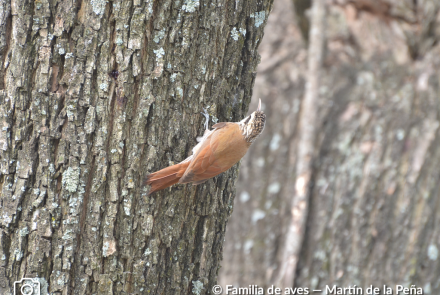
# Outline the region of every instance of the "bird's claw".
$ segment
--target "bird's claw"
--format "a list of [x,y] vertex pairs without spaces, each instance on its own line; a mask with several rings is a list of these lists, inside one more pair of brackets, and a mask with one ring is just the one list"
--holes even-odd
[[206,130],[208,130],[209,118],[209,114],[205,108],[202,109],[205,111],[200,113],[203,115],[204,115],[206,120],[204,125]]

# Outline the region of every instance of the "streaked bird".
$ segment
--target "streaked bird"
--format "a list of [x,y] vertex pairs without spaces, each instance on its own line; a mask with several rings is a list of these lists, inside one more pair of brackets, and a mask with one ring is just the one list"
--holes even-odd
[[199,143],[192,149],[192,155],[187,158],[182,162],[150,174],[145,178],[144,185],[152,185],[148,195],[177,183],[185,184],[190,183],[197,185],[229,169],[241,159],[246,153],[251,145],[262,132],[265,126],[265,115],[261,110],[261,98],[257,110],[239,122],[224,122],[218,123],[212,126],[212,130],[208,129],[209,114],[205,113],[206,119],[205,127],[206,129],[203,137],[197,139]]

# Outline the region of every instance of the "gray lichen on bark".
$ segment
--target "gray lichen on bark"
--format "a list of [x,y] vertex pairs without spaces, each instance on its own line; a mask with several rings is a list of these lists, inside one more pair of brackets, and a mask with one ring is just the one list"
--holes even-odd
[[[0,293],[12,292],[13,282],[23,277],[38,277],[47,282],[52,294],[179,294],[206,293],[215,282],[220,265],[226,222],[231,213],[237,167],[197,187],[178,185],[152,196],[141,186],[144,175],[186,158],[195,142],[195,138],[203,132],[201,110],[207,108],[216,121],[237,121],[245,114],[251,96],[259,57],[256,50],[263,36],[263,29],[273,1],[226,2],[170,1],[39,1],[2,2],[0,13],[0,74],[0,174],[1,193],[0,224]],[[231,34],[234,28],[241,29],[239,37],[234,39]]]

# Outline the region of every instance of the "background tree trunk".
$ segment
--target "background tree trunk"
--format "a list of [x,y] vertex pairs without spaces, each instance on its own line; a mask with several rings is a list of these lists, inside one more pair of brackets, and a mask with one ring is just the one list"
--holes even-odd
[[[300,258],[294,271],[296,275],[292,286],[325,289],[325,285],[354,286],[387,285],[393,288],[398,284],[423,288],[425,294],[438,294],[440,289],[439,257],[440,237],[438,214],[440,203],[439,187],[440,145],[439,123],[440,63],[440,18],[438,1],[338,1],[328,1],[327,11],[325,53],[319,88],[317,150],[313,160],[312,183],[308,196],[309,206],[302,246],[297,254]],[[238,196],[227,232],[223,265],[219,281],[224,284],[269,286],[277,279],[287,221],[290,217],[290,201],[293,195],[292,187],[296,176],[293,168],[297,160],[299,140],[297,123],[307,81],[307,50],[293,12],[285,10],[290,1],[276,1],[266,29],[267,37],[260,48],[262,57],[254,95],[271,98],[265,109],[269,121],[260,145],[253,146],[243,161],[237,192]],[[265,181],[255,182],[266,174]]]
[[3,1],[0,5],[0,123],[0,182],[1,186],[0,229],[0,294],[12,294],[14,281],[27,277],[39,277],[43,294],[200,294],[208,294],[216,281],[222,252],[226,223],[232,211],[237,166],[200,186],[178,185],[152,196],[147,196],[147,189],[141,187],[142,180],[149,173],[185,159],[203,131],[201,110],[207,108],[214,121],[238,121],[246,113],[252,92],[259,56],[256,50],[263,37],[263,29],[272,6],[272,1],[125,1]]

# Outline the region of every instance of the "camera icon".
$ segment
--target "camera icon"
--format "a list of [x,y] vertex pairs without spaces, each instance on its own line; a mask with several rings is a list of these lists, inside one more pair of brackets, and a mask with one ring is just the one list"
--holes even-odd
[[40,295],[40,283],[38,279],[39,278],[23,278],[19,281],[15,281],[14,284],[14,295]]

